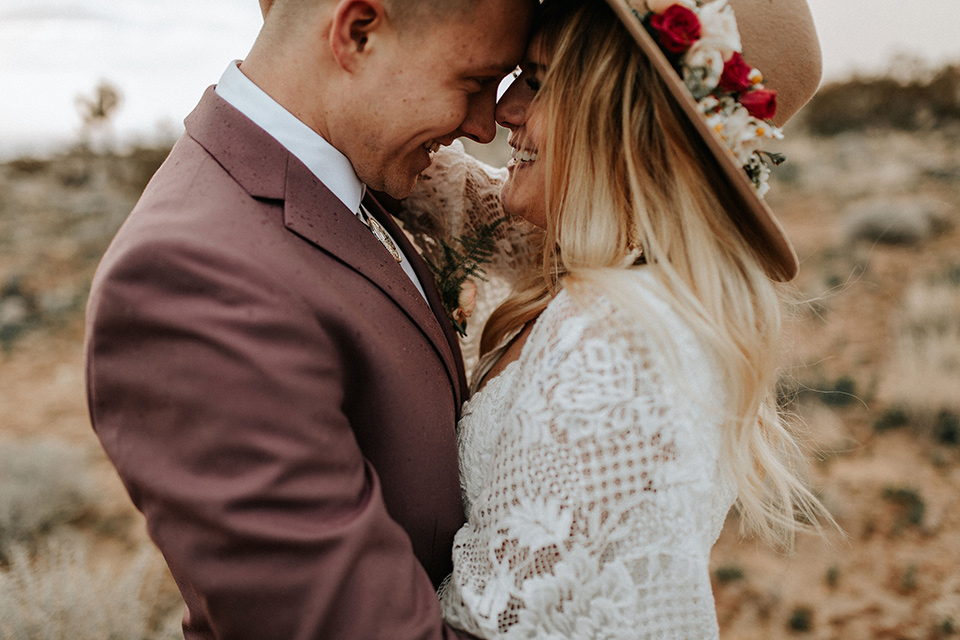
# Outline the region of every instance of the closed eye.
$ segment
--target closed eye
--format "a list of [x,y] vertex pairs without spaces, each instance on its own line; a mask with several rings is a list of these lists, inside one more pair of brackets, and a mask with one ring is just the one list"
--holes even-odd
[[469,82],[472,88],[471,93],[479,93],[492,86],[497,86],[501,80],[501,76],[484,76],[478,77],[469,78]]

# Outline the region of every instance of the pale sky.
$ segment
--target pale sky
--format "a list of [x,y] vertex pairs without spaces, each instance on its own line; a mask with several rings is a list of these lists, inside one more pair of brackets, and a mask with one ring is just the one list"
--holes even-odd
[[[261,24],[256,0],[2,0],[0,7],[0,158],[31,149],[34,144],[74,139],[80,121],[74,104],[75,95],[89,93],[99,80],[106,79],[121,88],[125,98],[116,122],[117,134],[125,140],[136,134],[148,139],[161,126],[179,132],[183,117],[193,108],[205,87],[216,82],[229,61],[246,55]],[[936,66],[948,61],[960,62],[960,0],[809,0],[821,39],[827,80],[841,78],[857,70],[869,72],[884,68],[896,53],[919,56]]]
[[949,62],[960,63],[960,0],[818,0],[807,0],[813,14],[823,49],[826,79],[844,77],[857,70],[874,71],[885,68],[894,54],[917,55],[937,65]]

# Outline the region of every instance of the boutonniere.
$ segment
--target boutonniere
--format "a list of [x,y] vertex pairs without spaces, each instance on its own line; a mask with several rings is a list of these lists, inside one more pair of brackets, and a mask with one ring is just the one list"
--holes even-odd
[[475,308],[477,291],[476,284],[472,279],[485,280],[482,265],[490,261],[493,254],[495,241],[494,234],[496,230],[508,217],[504,216],[489,223],[479,225],[472,234],[467,234],[454,238],[452,245],[441,239],[437,241],[439,251],[432,252],[433,256],[424,255],[425,260],[433,272],[444,309],[453,326],[461,336],[466,336],[467,322]]

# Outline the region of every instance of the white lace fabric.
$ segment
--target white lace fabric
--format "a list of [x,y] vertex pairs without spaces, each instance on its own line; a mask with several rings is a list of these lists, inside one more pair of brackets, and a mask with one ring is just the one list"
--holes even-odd
[[[489,167],[467,154],[459,141],[434,153],[432,165],[422,176],[412,194],[403,201],[403,210],[398,216],[405,230],[426,257],[436,260],[442,251],[439,240],[455,245],[455,238],[473,234],[480,225],[494,221],[504,216],[500,198],[501,187],[507,176],[507,170]],[[461,342],[467,372],[473,371],[478,359],[479,340],[483,326],[492,311],[506,298],[517,275],[526,270],[531,262],[539,258],[541,245],[540,232],[522,219],[511,218],[496,229],[494,254],[491,261],[483,265],[485,280],[474,280],[478,287],[477,306],[468,323],[467,338]]]
[[[637,293],[650,313],[630,318],[601,297],[583,301],[562,290],[540,317],[519,357],[465,405],[459,429],[460,474],[468,521],[455,538],[454,571],[439,592],[444,616],[451,625],[480,638],[694,640],[719,638],[708,568],[709,554],[735,497],[734,483],[720,463],[721,427],[716,407],[722,405],[723,377],[715,361],[669,305],[649,267],[637,270]],[[506,171],[487,168],[455,145],[437,153],[429,174],[405,202],[404,227],[427,254],[438,249],[437,237],[448,241],[502,215],[498,195]],[[468,366],[476,361],[476,343],[484,320],[506,294],[515,275],[539,255],[539,245],[520,222],[499,228],[497,257],[486,267],[488,282],[478,282],[478,302],[464,350]],[[665,349],[649,327],[667,327],[671,349]]]
[[520,357],[466,405],[459,433],[461,478],[469,521],[455,537],[454,572],[440,592],[444,616],[451,625],[482,638],[651,639],[655,640],[717,638],[718,632],[708,566],[710,552],[735,497],[734,486],[720,466],[720,423],[707,406],[718,400],[719,371],[682,322],[655,293],[653,278],[638,274],[639,289],[660,316],[643,320],[670,323],[684,378],[682,385],[664,371],[670,370],[667,354],[637,321],[621,318],[602,298],[584,306],[562,291],[539,319]]

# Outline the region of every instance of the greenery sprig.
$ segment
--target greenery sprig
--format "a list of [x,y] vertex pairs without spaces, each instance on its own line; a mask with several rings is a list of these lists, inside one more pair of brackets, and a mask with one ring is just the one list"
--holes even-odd
[[424,255],[425,260],[433,272],[445,311],[454,327],[461,336],[466,336],[466,318],[461,303],[461,294],[465,282],[471,278],[486,280],[482,266],[493,257],[495,239],[494,235],[498,227],[507,220],[507,215],[491,222],[479,225],[472,233],[453,238],[452,244],[442,239],[437,240],[440,250],[433,258]]

